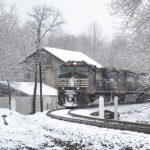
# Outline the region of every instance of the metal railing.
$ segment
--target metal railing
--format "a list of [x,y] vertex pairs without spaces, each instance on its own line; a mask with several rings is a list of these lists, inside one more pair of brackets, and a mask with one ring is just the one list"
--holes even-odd
[[67,78],[58,78],[57,81],[58,87],[65,87],[69,86],[69,84],[70,80],[74,82],[73,83],[74,87],[88,87],[89,81],[88,79],[74,78],[76,79],[71,78],[73,79]]

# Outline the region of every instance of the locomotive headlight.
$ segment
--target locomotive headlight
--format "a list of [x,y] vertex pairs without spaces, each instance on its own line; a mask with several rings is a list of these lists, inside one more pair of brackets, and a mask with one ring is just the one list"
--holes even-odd
[[73,62],[73,65],[77,65],[77,62]]
[[77,87],[77,91],[78,90],[81,88]]

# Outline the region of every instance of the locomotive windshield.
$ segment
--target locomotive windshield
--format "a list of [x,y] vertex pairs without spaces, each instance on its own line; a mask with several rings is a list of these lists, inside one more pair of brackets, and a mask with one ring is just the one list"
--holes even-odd
[[113,71],[109,72],[108,73],[108,77],[111,77],[109,78],[113,77],[112,78],[118,76],[117,75],[117,72]]
[[115,81],[118,77],[118,72],[116,71],[108,71],[107,73],[107,77],[110,79],[115,79]]
[[78,66],[72,66],[65,65],[61,66],[61,71],[62,73],[70,71],[83,72],[88,72],[88,70],[89,70],[87,66],[80,66],[76,65]]

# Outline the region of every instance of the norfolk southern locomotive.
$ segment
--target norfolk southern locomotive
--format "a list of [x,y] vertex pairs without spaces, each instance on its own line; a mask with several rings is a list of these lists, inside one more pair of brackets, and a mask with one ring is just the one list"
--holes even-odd
[[81,61],[70,61],[66,63],[65,63],[60,66],[60,74],[58,77],[58,103],[60,106],[71,107],[75,107],[88,105],[95,104],[99,97],[99,96],[103,96],[105,101],[105,103],[111,103],[113,102],[113,98],[117,95],[119,99],[119,103],[131,103],[141,101],[140,97],[137,92],[138,83],[135,80],[133,73],[129,71],[123,70],[118,70],[114,68],[96,68],[96,66],[85,63],[87,62]]

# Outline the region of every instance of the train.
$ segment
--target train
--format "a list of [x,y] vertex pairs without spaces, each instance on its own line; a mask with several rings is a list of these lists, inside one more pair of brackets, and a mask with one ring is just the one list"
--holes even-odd
[[145,101],[149,95],[146,95],[143,91],[141,92],[138,91],[139,84],[137,81],[137,77],[135,73],[128,70],[122,70],[114,68],[106,68],[108,67],[97,68],[96,66],[89,64],[84,61],[69,61],[59,66],[61,67],[60,68],[60,72],[57,79],[58,93],[58,105],[66,107],[81,107],[94,105],[98,104],[98,100],[100,96],[104,96],[104,103],[109,104],[113,103],[114,96],[118,96],[118,99],[119,103],[133,103]]

